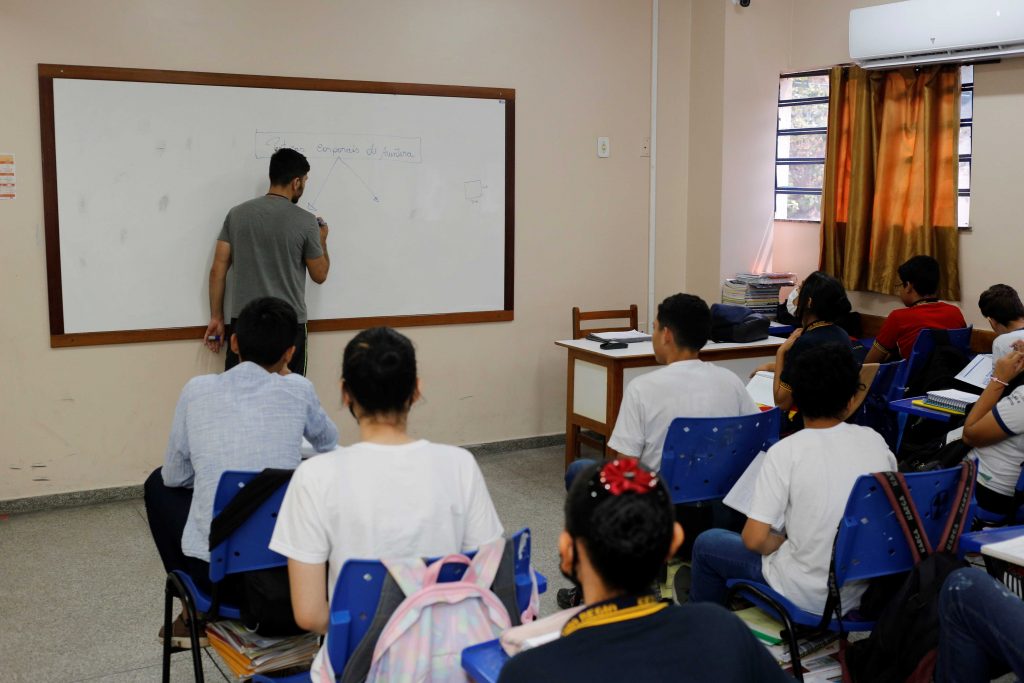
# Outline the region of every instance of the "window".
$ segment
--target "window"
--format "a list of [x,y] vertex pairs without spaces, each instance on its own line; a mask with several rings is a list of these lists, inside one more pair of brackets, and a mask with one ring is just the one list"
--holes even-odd
[[775,219],[780,220],[796,220],[819,221],[824,172],[829,106],[829,71],[815,71],[782,76],[780,80],[778,108],[775,197]]
[[972,152],[973,106],[974,67],[970,65],[961,67],[961,107],[958,152],[959,158],[957,217],[957,224],[959,228],[970,228],[970,196]]

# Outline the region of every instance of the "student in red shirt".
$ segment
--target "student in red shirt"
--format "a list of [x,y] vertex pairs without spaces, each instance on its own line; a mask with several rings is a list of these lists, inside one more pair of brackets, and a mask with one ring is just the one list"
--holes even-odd
[[956,329],[966,327],[965,319],[958,307],[938,300],[936,295],[939,285],[939,264],[933,257],[918,254],[899,266],[898,271],[901,283],[897,294],[906,308],[892,311],[885,321],[864,361],[866,363],[879,363],[902,358],[908,358],[921,329]]

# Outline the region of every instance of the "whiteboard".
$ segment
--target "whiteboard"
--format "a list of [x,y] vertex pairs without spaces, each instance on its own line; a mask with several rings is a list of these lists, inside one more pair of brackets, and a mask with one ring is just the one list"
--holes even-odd
[[[269,157],[279,147],[291,147],[305,154],[312,167],[299,205],[328,221],[331,270],[323,286],[306,281],[308,319],[362,325],[368,320],[433,315],[439,322],[473,320],[473,316],[448,320],[438,315],[504,311],[511,314],[511,204],[506,185],[512,150],[507,148],[510,90],[501,97],[470,97],[137,81],[77,77],[52,79],[53,159],[56,189],[56,235],[47,234],[59,243],[59,304],[63,327],[50,333],[69,335],[204,327],[209,319],[207,280],[215,241],[230,207],[266,192]],[[319,329],[345,329],[343,323]]]

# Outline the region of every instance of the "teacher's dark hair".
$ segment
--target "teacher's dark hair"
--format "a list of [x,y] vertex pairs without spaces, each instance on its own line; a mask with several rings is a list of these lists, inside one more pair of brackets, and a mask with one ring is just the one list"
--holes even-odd
[[347,344],[343,354],[342,373],[343,387],[349,396],[369,415],[403,414],[409,410],[416,391],[417,376],[415,351],[410,339],[390,327],[377,327],[362,331]]
[[[607,586],[634,595],[649,592],[668,556],[673,538],[675,515],[668,491],[664,490],[664,495],[628,493],[609,496],[595,505],[591,501],[591,480],[598,475],[601,465],[595,464],[579,473],[569,490],[565,504],[565,529],[570,536],[583,544],[593,567]],[[666,485],[662,482],[658,482],[659,488]]]
[[271,367],[279,362],[287,350],[295,344],[298,325],[297,316],[291,305],[280,299],[272,297],[265,297],[252,300],[243,308],[234,326],[233,332],[237,338],[239,356],[244,361],[251,361],[265,368]]
[[806,277],[800,286],[797,302],[796,318],[802,322],[805,314],[809,312],[819,320],[829,322],[834,322],[852,311],[852,306],[848,298],[844,286],[835,278],[820,271],[815,271]]
[[709,307],[700,297],[689,294],[679,293],[668,297],[658,305],[657,320],[660,326],[671,330],[676,345],[697,352],[706,345],[711,333],[711,315]]
[[277,186],[289,185],[294,179],[304,177],[310,171],[310,165],[304,155],[290,148],[280,148],[271,156],[269,167],[269,176],[271,184]]

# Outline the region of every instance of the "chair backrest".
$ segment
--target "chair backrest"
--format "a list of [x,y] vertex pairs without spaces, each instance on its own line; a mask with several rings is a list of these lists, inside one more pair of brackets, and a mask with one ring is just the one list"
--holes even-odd
[[[904,398],[909,384],[931,356],[936,347],[936,343],[932,329],[922,329],[919,333],[905,367],[899,378],[899,395],[895,396],[893,400]],[[973,325],[963,328],[946,330],[950,344],[962,350],[969,359],[973,355],[970,348]]]
[[889,409],[889,402],[899,399],[902,388],[898,384],[907,364],[905,360],[882,364],[865,364],[862,368],[861,380],[864,384],[865,373],[877,368],[865,394],[858,405],[847,419],[850,423],[868,427],[876,431],[885,438],[891,450],[895,450],[898,437],[898,427],[895,413]]
[[[638,329],[638,306],[634,304],[627,309],[591,311],[583,312],[576,306],[572,310],[573,339],[580,339],[591,333],[598,332],[626,331]],[[616,320],[629,320],[629,327],[596,327],[584,329],[580,326],[583,321],[597,321]]]
[[[858,478],[849,496],[844,514],[840,521],[835,544],[835,568],[837,584],[907,571],[915,564],[905,536],[884,489],[872,475],[866,474]],[[933,547],[938,545],[953,505],[961,474],[961,466],[947,469],[903,474],[919,516],[919,521]]]
[[725,496],[757,455],[779,440],[780,411],[777,407],[757,414],[720,418],[675,418],[670,425],[662,451],[661,476],[669,487],[673,504],[721,499]]
[[[216,583],[226,575],[287,565],[287,558],[269,549],[269,544],[274,528],[277,516],[287,488],[286,483],[268,497],[224,542],[211,549],[210,566],[210,579]],[[225,471],[221,477],[214,497],[213,516],[218,515],[238,492],[260,473],[249,471]]]
[[[388,572],[381,560],[347,560],[340,571],[330,605],[330,619],[327,642],[332,669],[340,675],[373,622]],[[524,527],[512,535],[512,545],[516,550],[513,561],[516,579],[530,575],[530,530]],[[468,566],[462,564],[445,564],[439,574],[439,582],[459,581]],[[475,557],[475,552],[467,552],[466,557]]]

